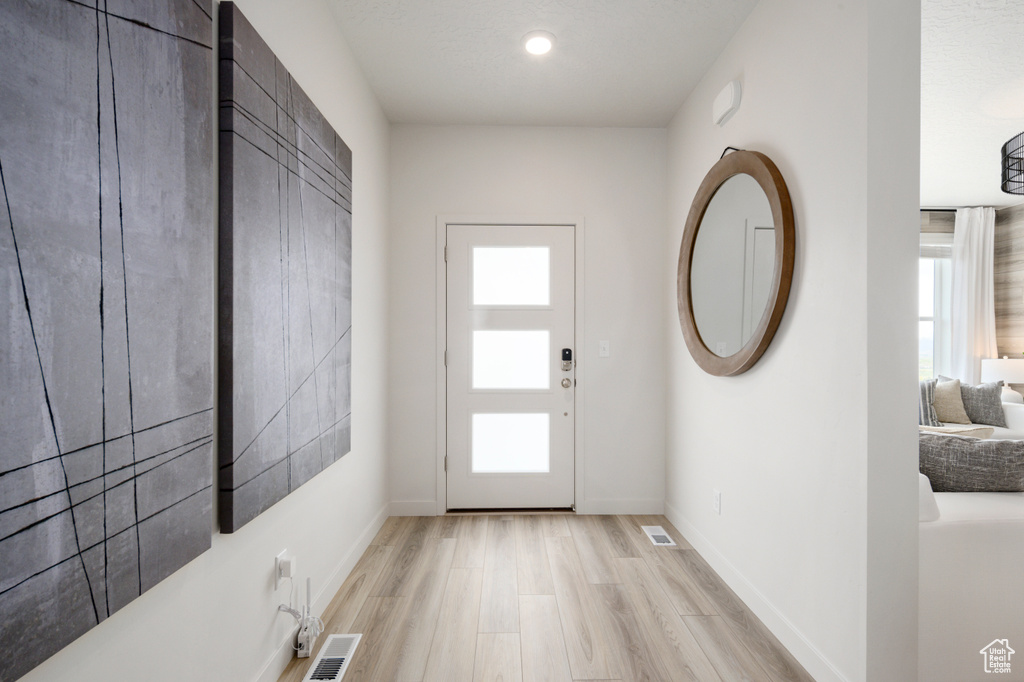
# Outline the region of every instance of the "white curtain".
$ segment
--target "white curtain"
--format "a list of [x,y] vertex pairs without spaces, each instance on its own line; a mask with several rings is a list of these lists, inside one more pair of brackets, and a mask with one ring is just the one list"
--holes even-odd
[[994,235],[995,209],[987,207],[958,209],[956,214],[952,254],[952,377],[970,384],[980,383],[981,359],[997,357],[994,300]]

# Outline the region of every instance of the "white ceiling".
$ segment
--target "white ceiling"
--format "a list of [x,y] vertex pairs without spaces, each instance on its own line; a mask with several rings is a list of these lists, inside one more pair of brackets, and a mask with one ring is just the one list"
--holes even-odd
[[988,206],[1001,207],[1021,203],[1024,198],[1000,192],[1000,149],[1006,141],[1024,130],[1024,3],[1019,0],[922,0],[922,54],[921,205],[925,207]]
[[[391,122],[402,123],[664,127],[754,6],[757,0],[329,0],[339,25]],[[531,57],[520,48],[523,35],[534,30],[547,30],[556,36],[555,50],[543,57]]]
[[[340,27],[392,123],[617,126],[665,126],[754,6],[757,0],[328,0]],[[921,206],[934,207],[977,205],[1008,206],[1024,200],[999,191],[1000,145],[1024,129],[1024,3],[1020,0],[922,0],[922,75]],[[520,47],[523,35],[538,28],[552,32],[557,40],[553,53],[541,58],[527,56]]]

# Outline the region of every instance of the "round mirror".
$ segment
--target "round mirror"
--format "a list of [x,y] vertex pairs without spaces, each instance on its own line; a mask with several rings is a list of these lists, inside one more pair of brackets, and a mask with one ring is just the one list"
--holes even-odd
[[737,151],[721,159],[705,177],[692,204],[683,235],[677,280],[680,322],[688,348],[698,365],[711,374],[722,376],[738,374],[750,368],[767,349],[782,317],[791,284],[795,249],[792,204],[783,178],[769,158],[757,152]]

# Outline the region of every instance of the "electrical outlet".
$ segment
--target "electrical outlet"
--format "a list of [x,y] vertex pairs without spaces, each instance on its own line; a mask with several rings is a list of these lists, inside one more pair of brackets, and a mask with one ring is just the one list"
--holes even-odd
[[715,489],[713,491],[713,508],[716,514],[721,515],[721,494],[719,490]]
[[287,555],[287,550],[283,550],[275,557],[274,578],[274,586],[275,592],[280,586],[281,579],[295,577],[295,558]]

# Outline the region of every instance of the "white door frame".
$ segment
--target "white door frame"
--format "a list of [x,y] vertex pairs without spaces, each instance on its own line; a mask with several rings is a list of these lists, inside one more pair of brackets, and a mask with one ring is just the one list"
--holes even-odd
[[575,252],[574,276],[575,280],[575,377],[577,384],[575,392],[574,457],[575,508],[578,513],[585,513],[585,450],[584,431],[586,382],[586,346],[584,334],[584,254],[585,234],[584,219],[580,216],[571,217],[561,216],[546,217],[454,215],[436,216],[435,286],[436,290],[436,340],[435,355],[436,399],[436,515],[447,513],[447,494],[445,464],[447,449],[447,379],[445,363],[445,352],[447,345],[447,305],[445,249],[448,225],[505,226],[574,226]]

